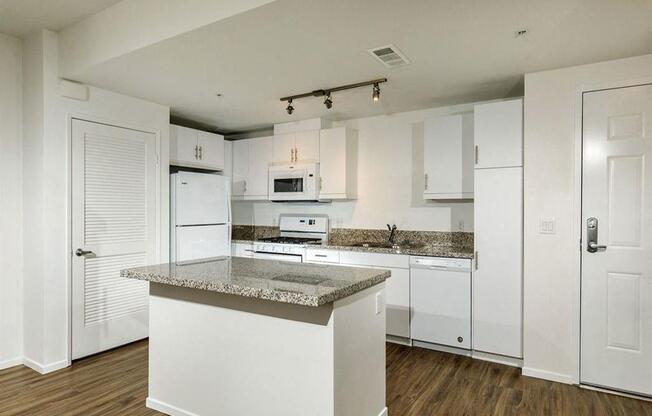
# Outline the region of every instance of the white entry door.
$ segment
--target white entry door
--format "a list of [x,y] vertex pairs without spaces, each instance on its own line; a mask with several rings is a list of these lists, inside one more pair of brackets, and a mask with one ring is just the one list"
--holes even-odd
[[72,241],[73,246],[72,291],[72,358],[76,359],[137,340],[148,336],[148,283],[122,278],[118,275],[121,269],[156,263],[157,249],[156,218],[157,161],[156,138],[154,134],[123,128],[73,119],[72,128]]
[[652,166],[647,166],[652,158],[652,85],[648,85],[584,93],[583,102],[583,168],[582,211],[583,223],[582,272],[581,383],[652,396]]

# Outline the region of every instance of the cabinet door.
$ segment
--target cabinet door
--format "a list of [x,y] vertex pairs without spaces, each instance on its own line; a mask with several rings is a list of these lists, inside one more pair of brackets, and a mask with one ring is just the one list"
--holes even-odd
[[474,129],[475,151],[475,168],[512,167],[522,166],[523,132],[523,110],[522,99],[476,105],[474,109],[475,125]]
[[293,163],[293,159],[295,143],[295,132],[286,133],[273,136],[273,163]]
[[170,160],[171,164],[177,164],[182,165],[185,163],[189,163],[195,165],[199,163],[198,154],[198,131],[188,128],[174,125],[170,125]]
[[224,137],[220,135],[199,131],[197,143],[199,147],[199,151],[200,163],[208,168],[218,170],[224,170]]
[[473,114],[464,114],[445,116],[427,120],[424,124],[424,199],[454,199],[473,198]]
[[274,143],[273,136],[249,139],[249,168],[247,184],[247,188],[245,194],[246,199],[268,199],[268,175],[269,165],[272,161],[272,156]]
[[319,148],[320,144],[320,130],[309,130],[307,131],[295,132],[295,157],[297,162],[311,162],[320,160]]
[[522,168],[475,169],[474,232],[474,240],[476,255],[473,273],[473,348],[480,351],[520,358],[522,354],[521,338],[522,330],[522,241],[523,237]]
[[386,333],[390,335],[408,338],[410,337],[410,274],[409,269],[390,268],[391,273],[391,277],[386,280]]
[[232,195],[235,197],[244,197],[247,186],[246,182],[249,172],[249,140],[238,140],[232,142]]
[[329,129],[322,130],[319,143],[320,149],[319,153],[320,157],[320,194],[329,196],[338,195],[346,196],[346,179],[347,171],[346,160],[347,156],[346,151],[346,132],[344,128]]

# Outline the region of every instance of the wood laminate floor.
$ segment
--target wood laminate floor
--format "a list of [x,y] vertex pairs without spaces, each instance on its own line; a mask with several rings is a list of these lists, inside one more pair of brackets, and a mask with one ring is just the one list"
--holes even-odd
[[[388,344],[387,349],[387,401],[390,416],[471,415],[652,415],[652,403],[520,376],[519,369],[448,354]],[[59,415],[116,415],[124,416],[161,414],[146,408],[144,403],[147,392],[147,341],[143,341],[75,362],[72,367],[43,376],[25,367],[20,366],[0,371],[0,415],[54,416]]]

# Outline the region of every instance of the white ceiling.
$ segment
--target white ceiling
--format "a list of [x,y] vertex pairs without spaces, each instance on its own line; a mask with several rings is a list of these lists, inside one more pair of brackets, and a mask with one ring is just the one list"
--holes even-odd
[[58,30],[98,12],[120,1],[121,0],[0,0],[0,33],[21,37],[35,31],[42,29]]
[[[398,1],[384,0],[278,0],[267,5],[134,52],[90,69],[80,77],[80,81],[171,106],[173,114],[211,125],[223,131],[235,131],[265,127],[277,122],[322,116],[334,119],[344,119],[496,98],[522,93],[522,75],[529,72],[652,53],[652,0],[423,0]],[[390,82],[383,84],[380,104],[371,102],[371,87],[334,94],[334,109],[326,110],[319,98],[296,100],[294,116],[287,116],[279,97],[386,76]],[[411,61],[411,65],[393,69],[385,68],[367,53],[368,49],[389,43],[397,45]],[[522,28],[528,28],[527,36],[517,38],[514,32]]]

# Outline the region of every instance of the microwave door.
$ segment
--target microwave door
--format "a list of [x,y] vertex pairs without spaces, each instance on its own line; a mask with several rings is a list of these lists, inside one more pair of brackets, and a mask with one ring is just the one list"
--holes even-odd
[[295,194],[304,192],[304,177],[295,177],[291,178],[286,177],[282,178],[274,178],[273,191],[275,193],[290,193]]

